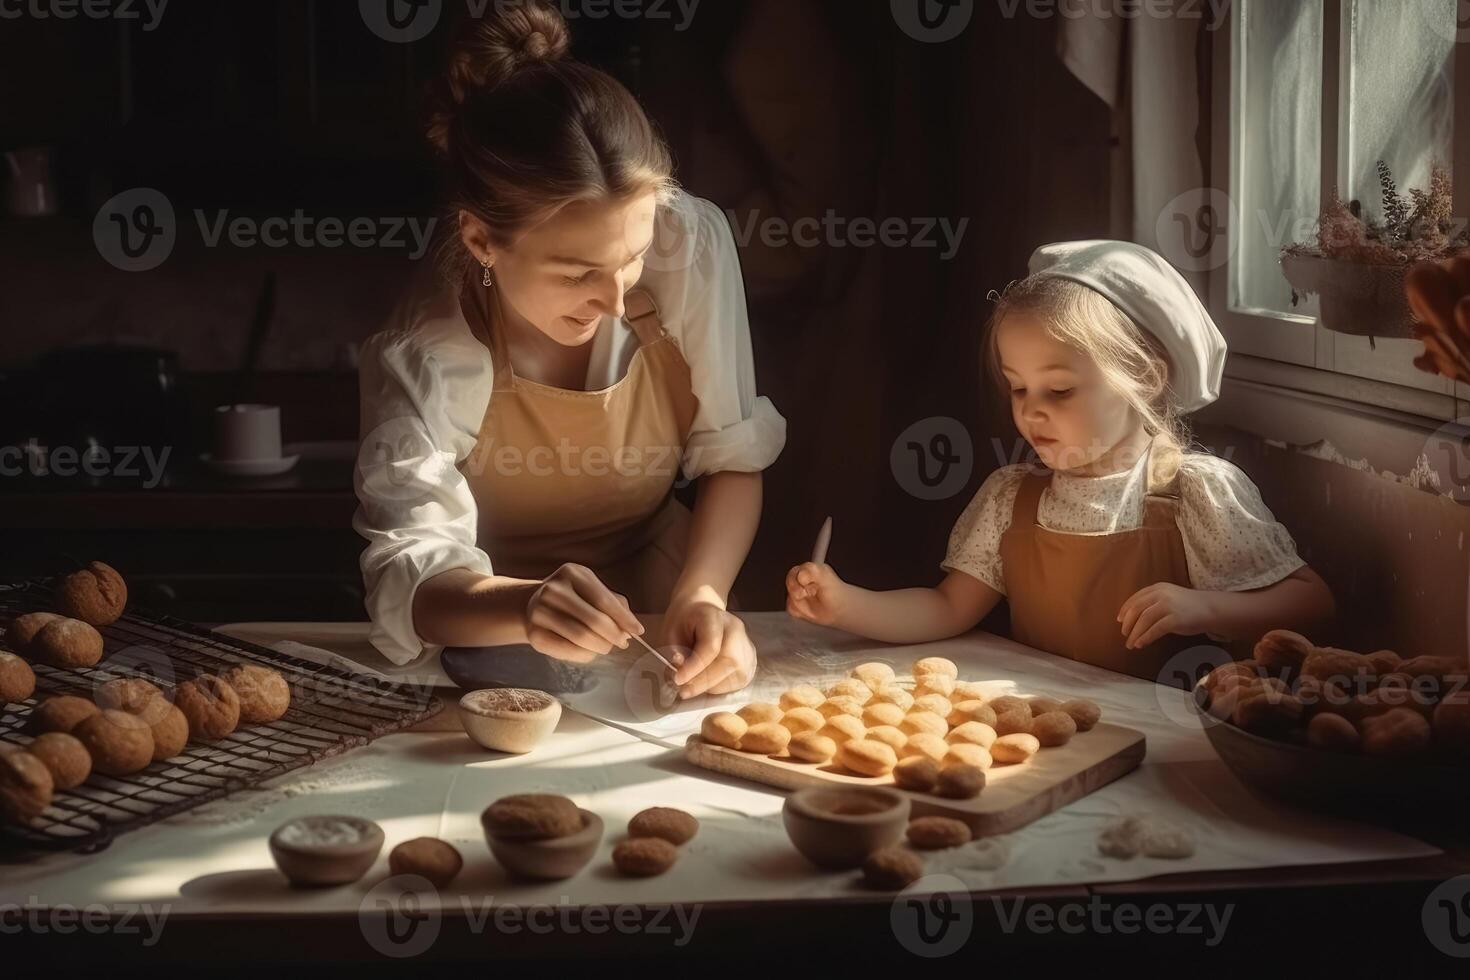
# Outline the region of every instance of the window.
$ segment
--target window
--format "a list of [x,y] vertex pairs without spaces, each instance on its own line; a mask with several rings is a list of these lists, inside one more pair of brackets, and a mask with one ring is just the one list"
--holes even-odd
[[1234,0],[1230,27],[1215,38],[1214,171],[1228,181],[1230,248],[1227,265],[1210,273],[1210,306],[1234,353],[1230,374],[1250,378],[1252,357],[1278,363],[1270,378],[1281,381],[1281,364],[1297,366],[1289,374],[1303,388],[1439,419],[1469,415],[1470,387],[1419,371],[1411,362],[1423,347],[1412,339],[1361,337],[1327,330],[1316,321],[1316,297],[1301,297],[1295,306],[1278,259],[1283,245],[1314,238],[1322,200],[1335,188],[1344,200],[1360,200],[1364,218],[1382,215],[1377,162],[1387,162],[1400,192],[1428,187],[1431,167],[1437,163],[1455,177],[1457,202],[1470,198],[1470,130],[1455,139],[1455,60],[1462,27],[1452,0]]

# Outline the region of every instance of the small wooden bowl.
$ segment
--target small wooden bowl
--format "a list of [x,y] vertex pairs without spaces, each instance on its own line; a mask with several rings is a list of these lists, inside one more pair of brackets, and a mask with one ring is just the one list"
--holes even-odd
[[484,827],[487,843],[493,855],[511,873],[521,877],[540,880],[557,880],[573,877],[590,861],[600,845],[604,831],[603,820],[593,812],[579,808],[583,823],[582,829],[564,837],[539,839],[513,839],[497,837]]
[[783,822],[789,837],[798,851],[820,868],[847,869],[857,867],[873,852],[897,843],[904,837],[912,803],[907,795],[884,787],[836,787],[809,787],[794,792],[783,805]]
[[[277,866],[293,885],[311,887],[343,885],[357,881],[373,866],[384,844],[384,831],[374,822],[351,816],[322,815],[296,818],[280,826],[270,837],[269,846]],[[347,836],[347,829],[355,834],[355,839],[311,840],[313,834],[329,835],[334,830],[339,838]]]
[[522,688],[500,688],[472,691],[461,697],[459,715],[464,729],[471,739],[483,747],[491,750],[519,754],[528,753],[554,730],[560,719],[562,708],[558,700],[545,692]]
[[1257,735],[1210,715],[1203,705],[1204,693],[1198,686],[1190,701],[1220,759],[1242,783],[1257,793],[1319,812],[1367,820],[1425,816],[1452,804],[1470,804],[1470,767],[1460,767],[1432,759],[1398,759],[1331,751]]

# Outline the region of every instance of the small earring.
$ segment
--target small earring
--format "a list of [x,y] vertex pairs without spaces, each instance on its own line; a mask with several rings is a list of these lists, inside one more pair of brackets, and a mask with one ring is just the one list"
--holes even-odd
[[493,281],[491,275],[491,263],[485,262],[487,263],[482,263],[483,271],[482,285],[486,287],[493,287]]

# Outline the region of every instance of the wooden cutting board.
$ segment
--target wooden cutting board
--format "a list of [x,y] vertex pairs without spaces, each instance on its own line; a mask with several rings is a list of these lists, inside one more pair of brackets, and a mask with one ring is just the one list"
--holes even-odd
[[[955,800],[909,790],[913,816],[937,815],[957,818],[967,823],[977,838],[1013,831],[1094,791],[1138,767],[1146,752],[1144,733],[1120,726],[1100,723],[1090,731],[1078,734],[1065,746],[1045,748],[1025,764],[995,766],[987,772],[987,787],[975,799]],[[706,769],[784,789],[837,785],[893,786],[892,777],[863,777],[841,769],[833,763],[805,763],[783,756],[762,756],[707,743],[696,733],[686,741],[685,756],[691,763]]]

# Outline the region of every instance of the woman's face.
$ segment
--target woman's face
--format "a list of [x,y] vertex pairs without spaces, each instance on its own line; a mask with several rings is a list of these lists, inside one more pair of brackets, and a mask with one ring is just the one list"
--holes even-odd
[[491,246],[484,224],[472,216],[462,215],[462,239],[478,261],[490,260],[495,288],[503,308],[558,343],[571,348],[592,340],[602,316],[622,317],[624,310],[623,295],[642,275],[644,255],[653,243],[656,208],[656,194],[652,192],[624,201],[575,202],[564,207],[548,219],[528,230],[509,249]]
[[1003,372],[1010,389],[1010,402],[1015,425],[1048,469],[1084,475],[1106,466],[1114,450],[1134,444],[1144,430],[1141,420],[1130,404],[1107,383],[1091,357],[1049,336],[1042,320],[1024,313],[1009,314],[998,324],[996,340]]

